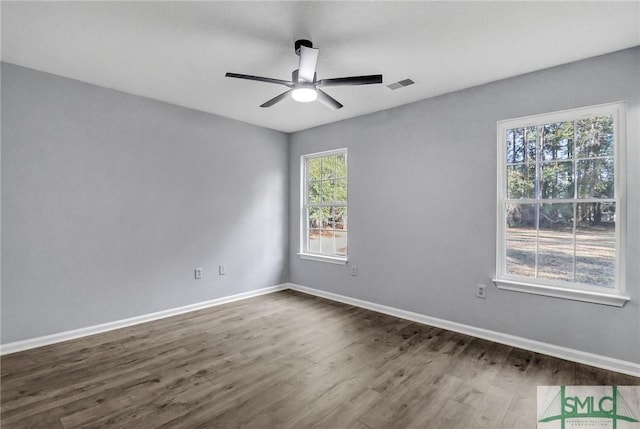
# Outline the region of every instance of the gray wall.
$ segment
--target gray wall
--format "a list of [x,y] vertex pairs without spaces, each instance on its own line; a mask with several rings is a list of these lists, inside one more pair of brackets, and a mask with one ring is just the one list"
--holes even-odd
[[[287,280],[288,230],[288,138],[285,134],[7,64],[2,64],[2,240],[1,343],[7,343],[145,314],[279,284]],[[193,268],[204,268],[204,280],[194,280]],[[217,276],[218,264],[227,264],[227,276]]]
[[[295,253],[299,246],[299,184],[292,180],[290,187],[290,282],[465,324],[634,362],[640,362],[640,174],[639,126],[640,106],[640,49],[636,48],[445,95],[390,110],[300,132],[291,136],[290,166],[292,178],[298,178],[301,154],[343,147],[349,149],[349,264],[359,266],[359,276],[351,277],[349,267],[299,259]],[[621,100],[628,101],[628,133],[627,180],[628,189],[627,290],[632,299],[623,309],[605,306],[499,290],[491,282],[495,269],[496,200],[496,121],[504,119]],[[475,297],[475,286],[479,283],[490,285],[486,301]]]

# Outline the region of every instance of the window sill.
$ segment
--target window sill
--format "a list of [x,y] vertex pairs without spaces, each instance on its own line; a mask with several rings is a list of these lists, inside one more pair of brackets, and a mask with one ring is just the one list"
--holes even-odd
[[346,265],[348,262],[348,260],[344,258],[333,257],[329,256],[320,255],[304,253],[298,253],[299,257],[302,259],[317,261],[322,262],[342,265]]
[[608,293],[564,288],[553,286],[541,285],[512,280],[494,279],[493,281],[499,289],[546,296],[565,299],[580,301],[619,307],[623,307],[630,298],[630,297],[614,292]]

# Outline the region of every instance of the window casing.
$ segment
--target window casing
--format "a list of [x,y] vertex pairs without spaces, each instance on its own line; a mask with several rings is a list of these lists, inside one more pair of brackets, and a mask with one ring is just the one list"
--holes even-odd
[[347,148],[305,155],[301,157],[301,192],[302,196],[301,213],[301,249],[299,255],[303,258],[343,264],[347,263],[347,239],[348,235],[347,218],[347,197],[348,181]]
[[624,295],[624,248],[625,224],[624,193],[625,103],[606,104],[498,122],[498,187],[496,284],[499,288],[576,300],[621,306],[630,299]]

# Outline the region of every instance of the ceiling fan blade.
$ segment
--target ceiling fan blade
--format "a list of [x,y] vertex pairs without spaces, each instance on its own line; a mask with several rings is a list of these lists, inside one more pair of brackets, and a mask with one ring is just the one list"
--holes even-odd
[[261,105],[259,106],[265,108],[270,107],[286,98],[292,90],[289,90],[269,100]]
[[381,74],[376,75],[357,76],[340,78],[327,79],[323,79],[318,82],[317,87],[324,87],[347,86],[355,85],[378,84],[383,82]]
[[343,107],[343,105],[323,91],[319,89],[317,89],[318,96],[317,100],[321,102],[334,110],[335,110],[339,109]]
[[319,50],[314,48],[310,48],[305,46],[300,46],[300,58],[298,72],[298,82],[306,82],[313,83],[314,81],[317,61]]
[[293,82],[285,81],[286,80],[275,79],[257,76],[233,73],[226,73],[225,76],[227,77],[243,79],[250,80],[265,82],[269,83],[280,84],[289,87],[293,87]]

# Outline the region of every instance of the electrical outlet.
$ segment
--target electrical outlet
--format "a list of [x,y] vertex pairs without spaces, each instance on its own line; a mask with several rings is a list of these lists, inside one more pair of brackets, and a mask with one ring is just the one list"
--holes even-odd
[[226,275],[227,270],[226,269],[226,265],[222,264],[224,265],[219,265],[219,275]]
[[196,279],[202,279],[202,272],[203,272],[202,268],[195,268],[194,273],[195,280]]
[[486,286],[478,283],[476,291],[476,296],[479,298],[485,299],[486,297]]
[[358,274],[358,267],[356,266],[352,266],[351,269],[351,275],[353,276],[357,276]]

